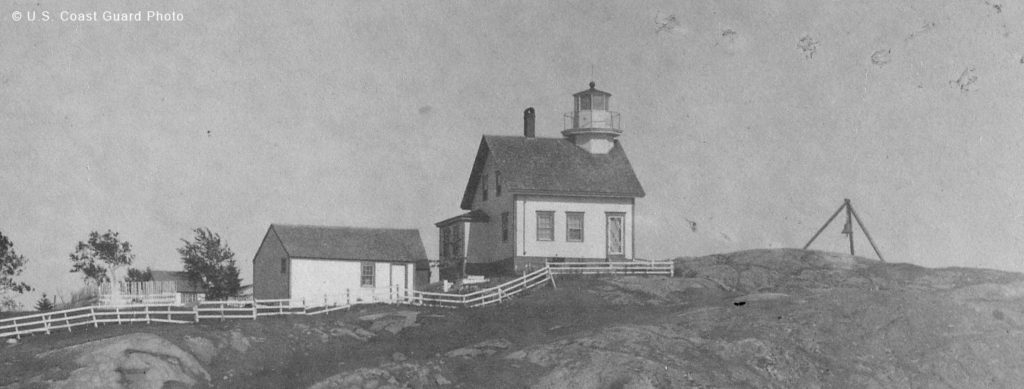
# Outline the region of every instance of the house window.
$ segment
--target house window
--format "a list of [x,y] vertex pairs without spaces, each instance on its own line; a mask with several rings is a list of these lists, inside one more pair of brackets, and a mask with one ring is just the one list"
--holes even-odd
[[288,268],[287,258],[281,258],[281,272],[282,274],[287,273],[287,266]]
[[507,242],[509,234],[509,213],[504,211],[501,215],[501,230],[502,242]]
[[362,287],[374,287],[375,271],[375,267],[374,263],[367,263],[365,262],[361,264],[361,281],[360,283]]
[[482,200],[485,201],[488,199],[488,175],[484,174],[482,178]]
[[566,212],[566,240],[570,242],[582,242],[584,234],[584,212]]
[[446,258],[450,256],[449,246],[450,238],[450,231],[449,227],[443,227],[440,229],[441,235],[441,240],[440,244],[441,248],[441,257]]
[[495,197],[500,197],[502,192],[501,179],[500,181],[501,176],[501,172],[496,170],[495,175]]
[[537,211],[537,241],[554,241],[554,211]]

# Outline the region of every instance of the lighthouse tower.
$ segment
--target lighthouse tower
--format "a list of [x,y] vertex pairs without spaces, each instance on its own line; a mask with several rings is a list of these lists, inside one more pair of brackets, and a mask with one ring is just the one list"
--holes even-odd
[[609,101],[612,94],[595,89],[595,82],[590,82],[589,89],[574,94],[574,111],[565,114],[563,135],[579,147],[593,154],[607,154],[614,146],[614,139],[621,134],[619,113],[609,111]]

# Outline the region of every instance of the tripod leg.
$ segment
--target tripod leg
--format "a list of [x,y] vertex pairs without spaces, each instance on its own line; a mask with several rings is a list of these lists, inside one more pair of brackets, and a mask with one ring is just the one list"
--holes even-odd
[[854,218],[857,222],[859,226],[865,234],[870,244],[881,262],[885,262],[884,258],[876,246],[868,231],[855,211],[854,212],[851,205],[850,209]]
[[832,215],[818,231],[814,235],[803,248],[806,250],[820,234],[836,217],[847,205],[845,201]]

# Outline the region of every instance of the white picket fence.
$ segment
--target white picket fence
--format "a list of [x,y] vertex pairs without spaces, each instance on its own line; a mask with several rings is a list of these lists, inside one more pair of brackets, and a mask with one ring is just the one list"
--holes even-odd
[[633,262],[575,262],[549,263],[542,268],[496,286],[466,294],[440,293],[411,290],[397,286],[373,289],[347,290],[343,293],[307,299],[268,299],[205,301],[190,307],[170,304],[158,298],[141,304],[125,305],[103,305],[34,314],[0,320],[0,338],[52,332],[84,326],[96,327],[100,324],[151,323],[196,323],[202,320],[255,319],[259,317],[285,315],[317,315],[348,308],[355,305],[383,303],[452,308],[469,308],[482,307],[503,302],[530,289],[549,283],[555,286],[554,274],[629,274],[674,275],[672,263],[664,261],[655,262],[637,261]]
[[98,301],[100,305],[109,306],[136,305],[172,305],[177,304],[177,294],[173,292],[167,293],[150,294],[136,295],[108,294],[99,296]]

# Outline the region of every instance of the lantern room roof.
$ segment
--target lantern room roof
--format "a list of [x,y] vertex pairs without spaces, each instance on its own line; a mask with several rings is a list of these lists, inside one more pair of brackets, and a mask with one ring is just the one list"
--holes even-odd
[[598,95],[611,96],[610,93],[595,89],[595,82],[591,81],[589,85],[590,87],[589,89],[573,94],[573,97],[587,94],[588,95]]

